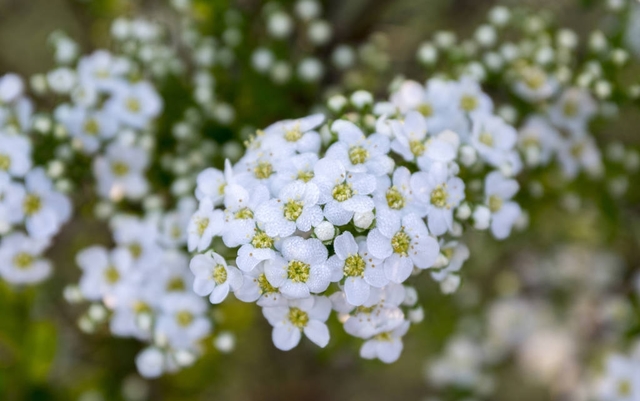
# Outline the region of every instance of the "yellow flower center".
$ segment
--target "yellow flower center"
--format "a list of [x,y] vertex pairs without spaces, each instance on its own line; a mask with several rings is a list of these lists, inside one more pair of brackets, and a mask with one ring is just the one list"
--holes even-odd
[[486,132],[482,132],[479,136],[479,141],[485,145],[491,147],[493,146],[494,142],[493,136],[490,133]]
[[273,287],[269,282],[266,277],[267,276],[263,273],[262,273],[258,276],[257,281],[260,291],[261,294],[270,293],[276,293],[278,292],[277,288]]
[[489,198],[488,205],[491,212],[494,213],[498,211],[502,208],[503,202],[502,198],[501,198],[496,195],[491,195]]
[[92,136],[96,136],[99,134],[100,128],[98,122],[93,118],[89,118],[91,119],[86,120],[84,124],[84,131],[88,134]]
[[358,146],[354,146],[349,149],[349,158],[352,164],[356,165],[357,164],[362,164],[366,162],[368,160],[369,156],[369,152],[365,149],[362,147]]
[[197,232],[199,236],[203,236],[204,233],[209,225],[209,218],[198,218],[196,224]]
[[374,311],[375,307],[376,306],[365,307],[367,306],[358,306],[356,309],[356,314],[361,313],[367,314],[371,314]]
[[397,253],[401,255],[405,255],[405,256],[409,254],[409,248],[411,245],[411,238],[408,234],[403,231],[398,231],[391,239],[391,247],[393,248],[393,252]]
[[117,177],[122,177],[128,174],[129,172],[129,167],[126,163],[119,161],[113,161],[111,165],[111,169],[113,174]]
[[443,255],[448,259],[449,259],[450,261],[453,256],[454,252],[454,248],[446,248],[442,250]]
[[632,387],[631,383],[628,379],[624,379],[618,382],[618,394],[623,397],[629,397],[632,393]]
[[382,332],[384,333],[377,334],[374,338],[375,340],[382,341],[392,341],[393,338],[390,332]]
[[302,213],[303,209],[303,203],[299,201],[293,201],[293,200],[286,203],[283,210],[285,218],[290,221],[296,221]]
[[447,206],[448,194],[444,186],[446,185],[440,184],[432,191],[430,199],[431,200],[431,204],[439,208],[443,208]]
[[0,171],[8,171],[11,165],[11,159],[8,155],[4,154],[0,154]]
[[288,142],[295,142],[299,140],[302,136],[303,135],[298,125],[297,125],[291,129],[287,130],[285,130],[284,137]]
[[34,256],[30,254],[24,252],[20,252],[14,256],[13,261],[14,266],[22,270],[26,270],[30,268],[35,260]]
[[418,105],[417,110],[419,112],[425,117],[429,117],[433,115],[433,108],[431,104],[426,103],[422,103]]
[[166,286],[166,290],[169,292],[178,291],[182,291],[186,290],[186,285],[184,281],[181,277],[174,277],[168,281]]
[[260,231],[260,232],[256,233],[253,238],[251,242],[254,247],[257,248],[262,249],[271,248],[273,245],[274,240],[264,232]]
[[349,199],[353,196],[354,193],[351,187],[348,183],[344,183],[336,186],[334,188],[332,192],[333,198],[339,202],[343,202]]
[[227,279],[227,271],[226,269],[223,265],[219,264],[214,267],[212,276],[215,283],[219,285],[225,283]]
[[585,149],[585,145],[582,143],[577,143],[572,146],[570,150],[571,154],[574,158],[579,158],[583,153]]
[[573,100],[566,100],[563,106],[563,112],[565,116],[570,117],[574,117],[578,114],[579,110],[579,106],[577,102]]
[[23,209],[24,213],[28,216],[34,215],[42,209],[42,200],[38,195],[34,194],[27,194],[24,199],[23,204]]
[[254,216],[253,212],[248,208],[244,208],[233,214],[236,219],[244,220],[253,218]]
[[141,255],[143,250],[141,245],[139,243],[135,242],[128,245],[128,249],[133,258],[136,259],[140,258]]
[[306,282],[308,280],[310,273],[310,265],[303,262],[296,260],[294,260],[289,262],[287,270],[288,278],[292,281],[296,283]]
[[191,312],[184,310],[177,312],[175,316],[175,317],[178,324],[179,325],[183,327],[187,327],[188,326],[193,322],[194,318],[193,314]]
[[404,208],[406,203],[404,196],[399,192],[395,186],[394,186],[387,190],[386,194],[386,198],[389,208],[396,210],[400,210]]
[[523,78],[526,85],[531,89],[536,90],[541,88],[544,84],[546,80],[546,76],[545,76],[544,72],[537,68],[527,68],[523,73]]
[[469,95],[463,95],[460,101],[460,106],[464,111],[469,112],[473,111],[474,110],[478,107],[478,100],[476,97]]
[[529,136],[524,139],[523,139],[522,143],[525,148],[530,147],[534,147],[541,148],[539,139],[535,136]]
[[425,149],[426,151],[426,146],[422,141],[416,140],[412,140],[409,144],[410,150],[414,156],[418,157],[425,153]]
[[349,277],[363,277],[366,265],[364,259],[358,254],[350,255],[345,261],[344,270],[344,274]]
[[142,301],[138,300],[133,303],[132,308],[135,314],[142,314],[144,313],[148,314],[152,312],[152,309],[150,305]]
[[114,284],[120,280],[120,275],[118,271],[114,266],[110,265],[104,271],[104,277],[105,281],[109,284]]
[[298,174],[297,179],[302,181],[306,183],[307,182],[314,178],[314,172],[312,171],[304,171],[302,170],[298,172]]
[[254,176],[258,179],[266,179],[270,177],[273,173],[273,167],[271,163],[267,162],[259,162],[254,169]]
[[291,323],[296,327],[302,330],[307,325],[309,321],[309,317],[307,313],[296,307],[291,307],[289,311],[288,318]]
[[141,111],[141,104],[139,100],[135,98],[131,97],[129,97],[126,101],[125,105],[128,110],[133,113],[137,113]]
[[392,237],[391,242],[392,247],[395,253],[407,256],[411,243],[411,239],[407,233],[403,231],[399,231]]

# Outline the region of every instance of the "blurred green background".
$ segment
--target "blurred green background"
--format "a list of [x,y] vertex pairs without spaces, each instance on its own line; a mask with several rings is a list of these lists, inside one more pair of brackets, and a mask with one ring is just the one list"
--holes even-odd
[[[77,280],[79,272],[74,262],[74,252],[94,242],[109,244],[109,235],[101,224],[85,219],[77,219],[64,230],[51,253],[56,271],[54,278],[36,288],[13,290],[0,281],[0,400],[14,401],[61,400],[97,401],[268,400],[423,400],[433,394],[424,377],[424,363],[438,352],[454,330],[464,296],[446,297],[426,274],[415,280],[426,315],[423,323],[413,326],[405,341],[405,350],[400,360],[391,366],[358,358],[359,342],[349,339],[332,316],[331,320],[332,341],[324,351],[305,340],[292,352],[279,352],[271,343],[270,328],[257,307],[230,300],[216,311],[225,328],[237,334],[236,351],[224,355],[213,349],[190,369],[145,383],[135,372],[134,356],[142,346],[135,340],[113,339],[105,326],[92,335],[82,333],[75,324],[84,307],[68,305],[61,296],[64,284]],[[421,80],[426,78],[414,61],[416,48],[437,29],[449,29],[466,38],[484,18],[488,9],[495,4],[527,5],[556,14],[560,23],[583,33],[591,29],[599,16],[597,8],[588,7],[596,1],[556,0],[489,1],[483,0],[332,0],[324,2],[326,18],[335,26],[335,40],[356,43],[376,31],[385,32],[394,71]],[[465,281],[479,283],[485,297],[499,292],[501,280],[513,267],[515,253],[527,251],[546,252],[561,244],[576,240],[591,247],[606,247],[619,251],[629,266],[637,266],[640,231],[640,211],[635,201],[619,208],[593,192],[593,202],[587,202],[572,215],[558,209],[556,198],[537,203],[530,231],[500,244],[483,234],[468,236],[473,257],[463,268],[463,294]],[[83,54],[110,43],[106,35],[112,17],[141,15],[160,20],[168,8],[165,0],[0,0],[0,74],[14,70],[24,76],[47,71],[53,64],[47,38],[54,30],[63,30],[80,43]],[[506,369],[500,373],[496,400],[536,401],[550,399],[547,391],[530,383],[518,371]],[[640,120],[636,113],[602,128],[598,135],[639,143],[633,128]],[[245,10],[258,9],[262,3],[256,0],[237,0]],[[478,300],[466,299],[473,309],[481,310],[482,296]],[[267,119],[292,117],[275,113]],[[209,0],[214,3],[227,4],[228,0]],[[387,82],[380,82],[379,90],[385,90]]]

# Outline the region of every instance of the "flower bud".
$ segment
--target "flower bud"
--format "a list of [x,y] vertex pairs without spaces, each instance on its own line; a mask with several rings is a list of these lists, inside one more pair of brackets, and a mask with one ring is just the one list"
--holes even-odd
[[478,205],[475,209],[473,213],[474,227],[478,230],[485,230],[489,228],[491,217],[491,213],[488,207],[482,205]]
[[330,241],[335,237],[336,231],[335,227],[329,221],[324,221],[314,228],[314,232],[317,238],[322,241]]
[[373,213],[374,212],[366,212],[364,213],[355,213],[353,220],[354,221],[354,225],[358,228],[364,230],[368,229],[371,225],[372,224],[375,217]]

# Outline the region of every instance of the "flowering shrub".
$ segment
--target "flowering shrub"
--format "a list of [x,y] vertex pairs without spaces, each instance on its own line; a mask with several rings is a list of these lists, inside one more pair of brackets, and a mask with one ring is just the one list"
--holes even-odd
[[[77,321],[81,331],[131,338],[145,344],[134,359],[139,375],[151,379],[189,367],[213,351],[230,352],[236,344],[226,307],[241,308],[234,300],[256,304],[271,327],[273,346],[286,352],[298,346],[303,336],[322,349],[356,336],[360,357],[390,363],[400,360],[406,337],[433,321],[429,308],[447,296],[460,307],[447,335],[426,333],[443,344],[427,362],[426,379],[444,398],[448,392],[485,400],[499,392],[493,373],[514,357],[517,365],[561,399],[635,400],[640,392],[638,357],[632,342],[637,341],[637,275],[627,266],[637,262],[626,240],[637,237],[633,210],[640,157],[635,140],[613,141],[610,127],[637,114],[640,86],[637,80],[640,7],[629,1],[609,1],[603,24],[583,37],[557,25],[548,14],[496,6],[469,39],[459,39],[454,32],[438,31],[415,52],[425,83],[405,78],[384,35],[372,33],[357,43],[331,26],[316,0],[264,4],[258,12],[215,2],[173,0],[162,21],[116,17],[110,25],[110,46],[81,55],[79,43],[63,32],[51,34],[56,67],[26,80],[11,72],[0,77],[0,277],[18,291],[60,274],[67,302],[82,310]],[[491,253],[509,243],[518,245],[514,268]],[[66,247],[75,260],[77,279],[62,273],[70,262],[55,254]],[[590,248],[593,238],[610,241],[610,247]],[[588,245],[573,249],[564,243],[580,238]],[[570,216],[585,212],[586,228]],[[544,248],[528,259],[528,246]],[[590,275],[603,265],[612,267],[606,273]],[[225,16],[212,27],[205,20]],[[496,281],[497,294],[484,287]],[[591,366],[604,362],[605,373]]]

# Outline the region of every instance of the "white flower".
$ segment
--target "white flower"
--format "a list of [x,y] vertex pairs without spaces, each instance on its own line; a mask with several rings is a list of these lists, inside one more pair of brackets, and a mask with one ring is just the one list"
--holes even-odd
[[337,226],[345,225],[351,220],[355,212],[362,213],[371,212],[374,208],[373,199],[368,195],[373,193],[376,188],[376,180],[374,175],[358,173],[348,173],[342,163],[337,160],[329,158],[323,158],[316,163],[313,182],[317,185],[320,191],[320,197],[318,203],[324,206],[323,212],[328,221]]
[[211,332],[211,323],[204,315],[206,311],[206,305],[202,299],[194,294],[184,293],[172,293],[166,295],[162,301],[161,309],[163,313],[159,316],[156,328],[156,333],[166,336],[170,345],[175,348],[182,349],[194,348],[197,341],[201,340]]
[[24,136],[7,134],[0,132],[0,172],[6,172],[15,177],[22,177],[26,175],[32,167],[31,154],[31,144],[28,138]]
[[165,355],[159,348],[153,347],[147,347],[138,354],[135,359],[136,366],[141,376],[150,379],[159,377],[164,373],[165,367]]
[[107,148],[105,156],[99,157],[94,160],[93,168],[98,184],[98,193],[102,196],[119,202],[123,197],[134,200],[139,199],[147,193],[148,189],[148,183],[144,176],[148,163],[148,154],[144,149],[136,147],[125,146],[118,144],[112,144]]
[[226,185],[230,183],[233,179],[233,174],[232,167],[228,159],[225,162],[225,167],[224,172],[214,168],[208,168],[202,171],[197,177],[197,184],[195,192],[196,198],[200,201],[208,197],[213,202],[214,206],[218,206],[223,203]]
[[441,251],[447,259],[447,265],[440,270],[431,272],[431,275],[435,280],[440,282],[444,280],[448,277],[457,273],[461,268],[465,261],[469,258],[470,254],[468,247],[464,244],[456,241],[452,241],[441,246]]
[[335,255],[330,257],[328,264],[332,270],[332,281],[338,281],[345,277],[344,290],[348,302],[355,306],[361,305],[370,297],[370,287],[382,288],[390,281],[386,278],[383,266],[383,261],[372,256],[368,250],[366,241],[361,241],[358,243],[350,232],[345,232],[334,239],[334,247]]
[[102,111],[90,111],[82,107],[75,107],[63,114],[61,121],[65,124],[70,134],[81,142],[86,153],[95,153],[99,148],[101,143],[108,139],[112,138],[116,135],[118,128],[118,122],[116,117],[110,113]]
[[113,310],[109,325],[110,330],[115,336],[126,337],[133,337],[140,340],[147,340],[151,337],[152,331],[152,323],[156,309],[163,300],[164,292],[158,292],[155,286],[145,286],[142,275],[128,276],[121,285],[114,288],[113,295],[105,298],[104,301],[106,306]]
[[390,148],[389,139],[385,136],[381,134],[374,134],[367,136],[353,123],[345,120],[338,120],[333,123],[332,128],[338,135],[338,142],[334,143],[326,152],[326,158],[334,159],[340,162],[349,173],[368,173],[378,176],[387,174],[393,169],[394,163],[388,154]]
[[195,276],[193,288],[194,292],[201,296],[206,296],[210,294],[209,298],[211,303],[216,304],[222,302],[227,296],[230,291],[236,291],[242,284],[243,277],[239,270],[232,266],[228,266],[225,259],[217,253],[211,251],[203,255],[197,255],[193,257],[190,264],[190,268]]
[[100,246],[93,246],[83,250],[76,255],[76,262],[83,271],[83,275],[80,279],[79,286],[80,290],[85,298],[89,300],[99,300],[106,297],[112,296],[117,286],[121,285],[130,273],[133,265],[131,256],[125,249],[117,248],[110,252]]
[[611,401],[635,401],[640,399],[640,361],[629,358],[622,355],[614,354],[608,357],[606,361],[606,373],[599,385],[599,394],[602,400]]
[[284,240],[282,244],[282,255],[277,255],[272,259],[265,261],[265,272],[270,284],[278,289],[285,296],[291,298],[306,298],[311,293],[319,293],[325,291],[329,285],[331,272],[326,264],[328,252],[325,246],[317,239],[304,239],[300,237],[291,237]]
[[287,148],[288,150],[284,153],[293,152],[303,153],[310,152],[316,153],[319,151],[321,143],[319,134],[314,130],[324,122],[325,117],[321,114],[315,114],[301,119],[280,121],[271,125],[264,130],[265,140],[268,144],[266,147],[262,145],[261,150],[270,149]]
[[479,115],[472,118],[473,123],[470,144],[475,148],[482,159],[492,166],[499,168],[505,164],[510,162],[510,155],[517,141],[517,133],[514,128],[504,122],[501,118],[491,115]]
[[249,151],[243,156],[234,167],[234,183],[240,185],[248,190],[252,190],[257,187],[262,185],[270,189],[273,195],[272,183],[276,175],[276,167],[282,159],[290,156],[287,149],[282,147],[277,150],[267,151],[262,151],[258,141],[254,141],[250,146],[258,146],[261,150]]
[[533,166],[541,164],[546,166],[550,161],[552,156],[558,148],[560,144],[560,135],[549,123],[544,117],[535,115],[527,119],[519,131],[518,140],[518,145],[524,154],[524,158],[528,165]]
[[193,287],[194,277],[189,268],[189,256],[181,250],[175,249],[164,249],[160,263],[157,270],[157,275],[148,283],[151,290],[159,293],[180,292],[187,292]]
[[474,115],[490,114],[493,110],[493,103],[490,97],[482,91],[482,89],[476,81],[468,77],[464,77],[454,84],[454,101],[457,107],[460,111]]
[[570,88],[563,92],[556,103],[549,111],[549,116],[551,120],[556,126],[572,131],[581,131],[586,129],[590,119],[594,116],[597,111],[597,104],[586,89]]
[[331,303],[328,298],[319,296],[312,296],[298,300],[289,300],[287,306],[263,307],[263,313],[269,322],[273,327],[272,338],[275,346],[280,350],[287,351],[297,346],[301,338],[301,335],[304,331],[305,336],[317,345],[324,348],[328,343],[330,336],[328,328],[325,323],[331,311]]
[[242,286],[234,292],[235,297],[244,302],[255,302],[260,306],[273,306],[286,304],[287,300],[280,294],[279,290],[270,284],[264,271],[264,263],[260,263],[251,270],[247,272],[243,272],[243,277]]
[[68,198],[54,190],[52,182],[46,175],[42,168],[37,168],[29,172],[25,178],[25,191],[19,198],[20,207],[14,207],[13,211],[18,215],[25,219],[25,226],[30,236],[37,239],[48,238],[56,234],[60,229],[63,224],[67,222],[71,215],[71,203]]
[[594,176],[599,176],[602,172],[604,167],[602,163],[601,154],[593,137],[585,134],[577,137],[564,140],[559,146],[558,157],[563,172],[566,177],[570,179],[575,178],[583,169],[587,172]]
[[448,167],[441,163],[435,163],[428,172],[416,172],[411,178],[411,188],[413,193],[416,198],[426,201],[429,231],[434,235],[441,235],[452,229],[453,223],[453,216],[454,210],[464,198],[464,192],[465,186],[463,181],[457,177],[450,177]]
[[125,83],[115,86],[113,95],[109,101],[105,104],[105,109],[112,115],[117,117],[122,124],[139,129],[144,129],[162,110],[162,100],[151,84],[145,81],[133,84]]
[[83,58],[78,62],[78,75],[81,82],[86,85],[92,86],[101,91],[113,92],[124,77],[128,72],[130,68],[130,64],[125,58],[116,57],[104,50],[98,50],[91,55]]
[[299,181],[295,181],[284,187],[280,192],[278,198],[272,199],[265,203],[259,206],[256,212],[256,217],[260,222],[264,223],[264,230],[269,236],[276,237],[286,237],[295,233],[296,229],[305,232],[309,231],[323,220],[323,213],[321,208],[317,205],[319,198],[319,188],[312,182],[306,183]]
[[557,80],[545,73],[545,71],[539,67],[530,66],[522,69],[520,79],[517,80],[513,86],[513,90],[518,96],[527,101],[532,102],[539,102],[548,99],[555,94],[559,86]]
[[445,81],[438,79],[430,79],[426,87],[414,81],[407,81],[403,82],[398,91],[392,95],[390,100],[398,109],[401,113],[405,113],[415,110],[421,113],[427,120],[427,125],[430,131],[439,132],[433,129],[439,124],[431,118],[439,119],[439,115],[449,115],[457,106],[454,100],[455,91],[453,89],[454,83]]
[[134,261],[136,266],[141,269],[153,269],[159,263],[162,256],[162,250],[158,243],[158,231],[157,222],[153,219],[141,219],[133,216],[123,215],[117,215],[111,220],[111,224],[113,232],[113,238],[117,245],[127,249]]
[[314,167],[318,160],[318,154],[307,152],[283,159],[276,167],[277,174],[271,183],[271,192],[278,194],[282,188],[294,181],[308,182],[314,178]]
[[395,329],[404,322],[404,315],[402,311],[399,307],[405,298],[405,289],[402,285],[391,283],[380,289],[373,287],[371,289],[369,297],[363,305],[356,307],[347,301],[345,292],[337,292],[331,295],[331,299],[334,309],[341,314],[341,321],[344,321],[344,328],[347,333],[353,336],[366,339],[370,338],[375,335]]
[[403,348],[402,338],[408,330],[410,325],[409,321],[404,321],[400,326],[391,331],[381,333],[376,335],[364,343],[360,350],[360,357],[367,359],[380,359],[382,362],[389,363],[395,362],[399,358]]
[[381,211],[377,215],[376,228],[370,231],[367,237],[367,244],[369,251],[374,257],[384,260],[384,267],[387,278],[394,283],[402,283],[407,279],[413,270],[414,265],[419,268],[424,269],[433,265],[437,258],[439,251],[439,246],[437,240],[430,236],[424,221],[414,214],[410,214],[400,219],[396,216],[387,212]]
[[506,178],[501,172],[495,171],[487,175],[485,181],[485,203],[491,212],[491,230],[495,238],[502,239],[508,237],[514,224],[515,224],[521,213],[520,205],[510,200],[517,192],[519,188],[517,181]]
[[250,191],[242,186],[234,184],[235,185],[227,185],[225,190],[224,207],[225,226],[222,235],[224,243],[227,247],[234,247],[248,243],[253,239],[256,232],[256,225],[255,214],[258,207],[269,200],[270,196],[269,191],[266,186],[260,185],[254,188]]
[[24,91],[24,84],[22,78],[16,74],[10,73],[0,77],[0,103],[11,103],[21,97]]
[[188,235],[187,234],[187,228],[192,216],[195,211],[196,201],[192,198],[187,197],[180,200],[176,209],[163,215],[160,225],[160,236],[159,240],[162,245],[169,248],[176,248],[187,244]]
[[2,234],[9,229],[11,225],[19,223],[23,217],[19,210],[22,207],[21,202],[25,192],[23,185],[13,181],[7,173],[0,171],[0,234]]
[[449,142],[438,136],[435,137],[427,135],[427,122],[422,114],[416,111],[413,111],[406,114],[404,122],[394,120],[390,123],[395,136],[391,144],[391,149],[400,155],[407,161],[417,160],[419,167],[426,171],[432,162],[450,162],[455,158],[457,150],[456,144]]
[[224,229],[225,223],[224,212],[221,210],[215,210],[210,198],[205,198],[200,202],[198,210],[194,213],[189,222],[187,230],[188,236],[188,248],[190,252],[195,250],[202,251],[206,250],[209,246],[214,236],[221,234]]
[[7,236],[3,237],[0,243],[0,274],[7,282],[15,284],[33,284],[44,280],[51,274],[51,263],[41,258],[41,255],[50,243],[47,240],[30,238],[21,233],[15,233]]
[[53,70],[47,73],[46,77],[50,88],[54,93],[61,94],[68,94],[74,87],[77,83],[77,78],[76,71],[66,67],[62,67]]

